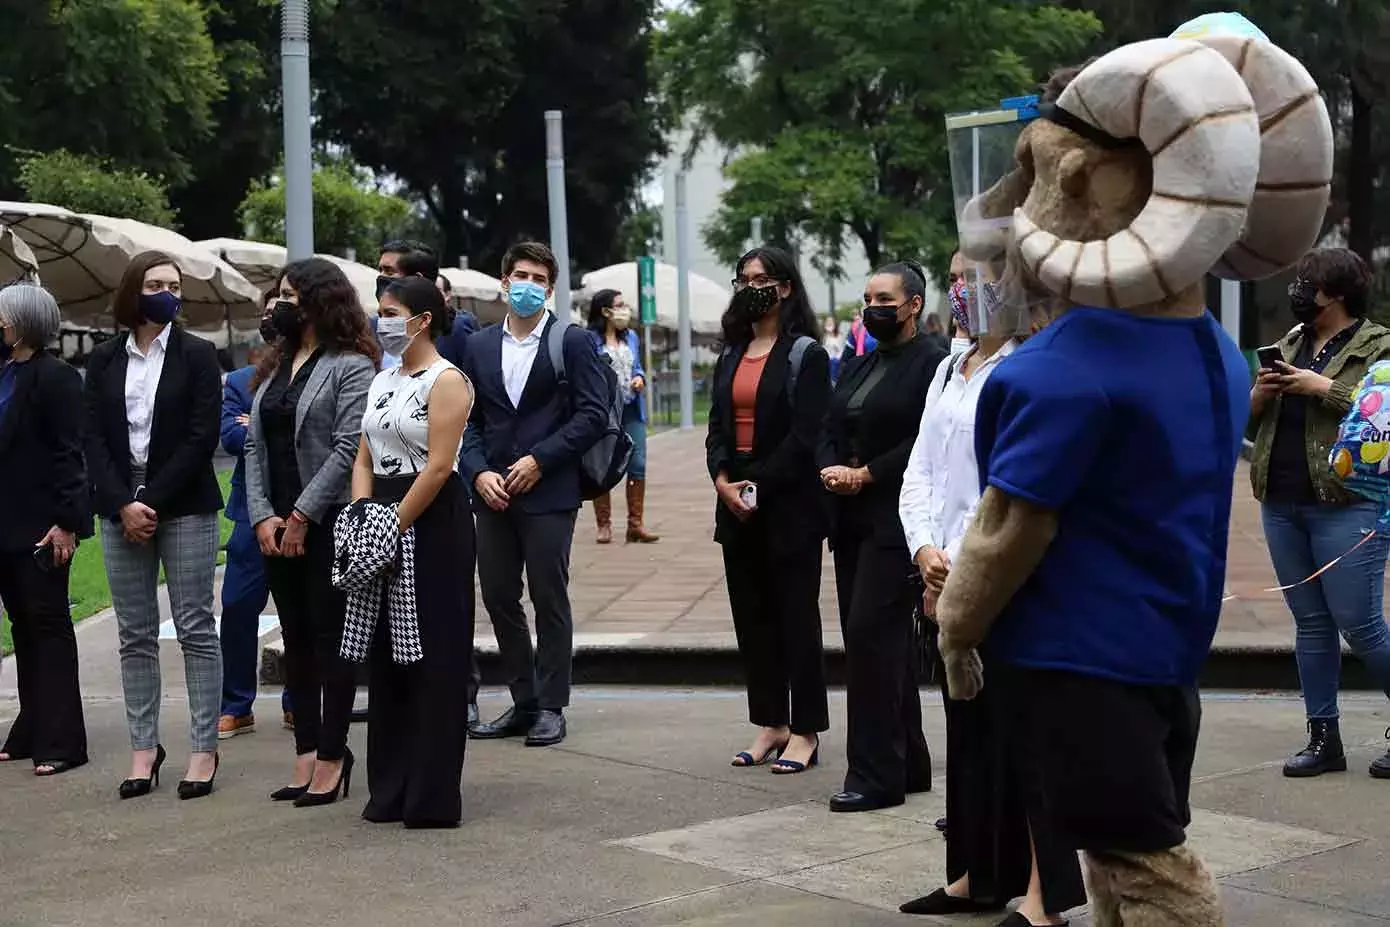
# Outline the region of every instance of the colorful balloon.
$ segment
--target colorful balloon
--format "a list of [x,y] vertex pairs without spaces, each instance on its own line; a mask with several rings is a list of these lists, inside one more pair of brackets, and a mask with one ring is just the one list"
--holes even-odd
[[1372,366],[1360,384],[1351,407],[1341,423],[1338,439],[1329,452],[1329,466],[1348,491],[1381,504],[1382,510],[1377,525],[1377,532],[1390,532],[1390,447],[1390,362],[1381,362]]

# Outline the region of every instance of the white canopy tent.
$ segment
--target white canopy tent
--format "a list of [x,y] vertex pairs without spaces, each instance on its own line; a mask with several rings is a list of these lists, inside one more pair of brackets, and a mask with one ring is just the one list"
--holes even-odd
[[[720,320],[730,301],[730,292],[726,288],[704,276],[691,272],[689,276],[691,329],[694,334],[715,335],[720,331]],[[623,262],[590,272],[582,278],[582,297],[585,302],[601,289],[613,289],[621,291],[636,317],[639,303],[637,266],[635,262]],[[678,298],[677,269],[674,265],[658,262],[655,267],[656,326],[675,331],[678,325]]]
[[[284,246],[263,242],[225,238],[201,240],[197,244],[217,254],[253,282],[262,293],[275,283],[288,260],[288,252]],[[377,270],[371,267],[330,254],[315,255],[332,261],[342,269],[352,284],[365,311],[370,315],[375,315],[377,307],[376,292]]]

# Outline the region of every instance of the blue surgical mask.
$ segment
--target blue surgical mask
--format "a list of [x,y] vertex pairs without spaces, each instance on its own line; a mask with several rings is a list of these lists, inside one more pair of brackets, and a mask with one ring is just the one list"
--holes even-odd
[[179,296],[167,290],[162,290],[154,293],[142,293],[139,298],[139,308],[143,317],[150,322],[163,325],[172,322],[177,316],[181,307],[181,300]]
[[546,298],[546,289],[533,281],[511,281],[509,285],[509,302],[512,310],[518,317],[527,318],[533,316],[543,309]]

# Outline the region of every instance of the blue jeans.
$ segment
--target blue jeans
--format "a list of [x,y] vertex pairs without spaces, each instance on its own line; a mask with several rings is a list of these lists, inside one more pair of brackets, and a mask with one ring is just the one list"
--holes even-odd
[[[1284,592],[1296,625],[1295,651],[1308,718],[1318,720],[1337,719],[1341,653],[1340,637],[1344,637],[1354,653],[1365,662],[1378,684],[1390,694],[1390,636],[1382,610],[1387,547],[1390,539],[1378,535],[1315,580]],[[1352,548],[1374,528],[1381,506],[1366,502],[1346,506],[1265,504],[1262,509],[1264,530],[1274,568],[1280,586],[1299,582]]]
[[642,420],[638,401],[634,399],[625,406],[623,412],[622,425],[624,432],[632,439],[633,447],[626,476],[633,480],[644,480],[646,476],[646,425]]
[[[236,522],[226,547],[226,566],[223,581],[220,635],[223,660],[223,687],[221,714],[237,717],[250,716],[257,693],[259,654],[258,642],[259,619],[267,604],[269,595],[263,559],[254,530],[249,524]],[[282,698],[282,709],[289,710],[287,692]]]

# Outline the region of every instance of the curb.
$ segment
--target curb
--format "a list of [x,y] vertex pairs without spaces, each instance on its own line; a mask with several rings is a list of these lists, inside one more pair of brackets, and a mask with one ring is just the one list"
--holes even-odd
[[[594,645],[577,647],[573,659],[573,680],[578,685],[630,685],[656,687],[743,686],[743,664],[736,648],[708,646],[662,647],[621,645]],[[1301,688],[1292,647],[1221,646],[1213,648],[1199,679],[1201,688],[1213,689],[1297,691]],[[282,645],[276,640],[263,648],[260,678],[262,685],[283,685]],[[1341,688],[1345,690],[1379,691],[1362,663],[1356,660],[1344,662]],[[505,685],[507,681],[495,647],[476,651],[483,680],[485,685]],[[840,647],[826,647],[825,654],[827,684],[840,688],[846,680],[844,650]],[[361,667],[358,674],[359,685],[367,685],[366,667]]]

